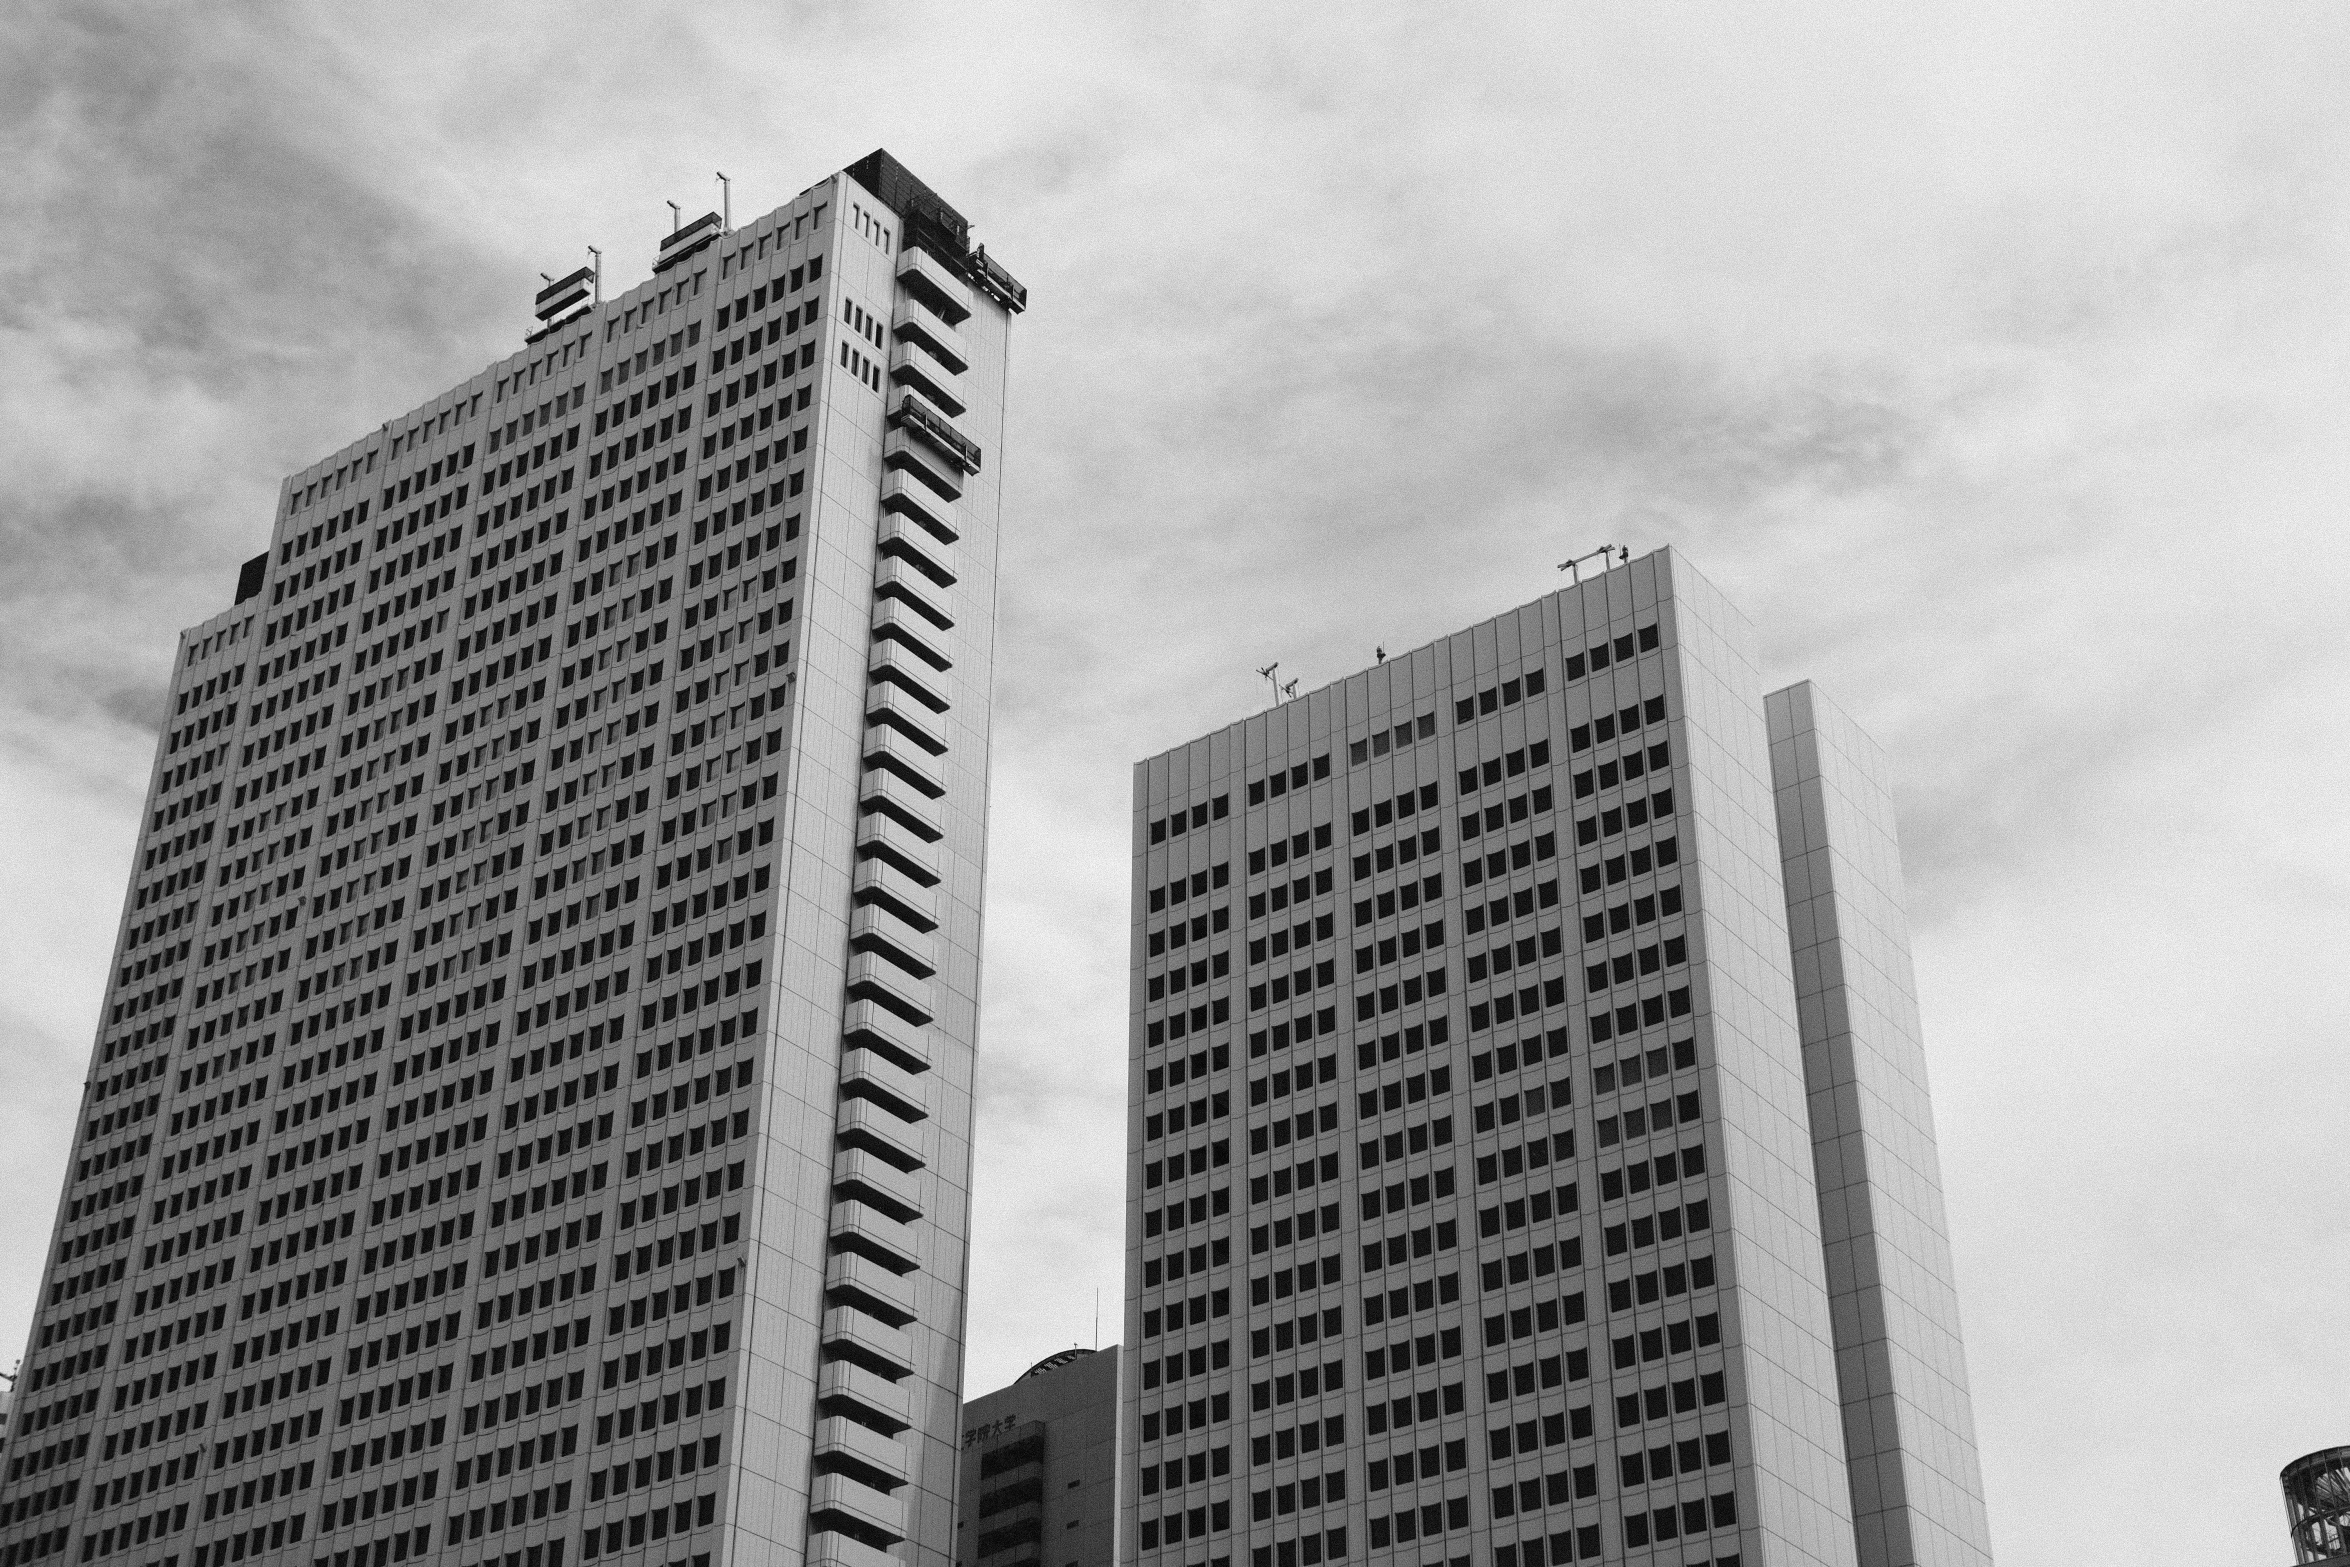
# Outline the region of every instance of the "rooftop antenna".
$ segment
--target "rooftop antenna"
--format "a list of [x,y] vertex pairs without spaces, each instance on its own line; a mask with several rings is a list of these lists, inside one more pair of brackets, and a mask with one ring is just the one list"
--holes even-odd
[[729,178],[720,171],[715,175],[722,188],[722,233],[731,233],[731,188]]
[[1384,664],[1386,657],[1385,651],[1383,646],[1377,646],[1375,650],[1377,662]]
[[1100,1289],[1097,1287],[1094,1293],[1094,1349],[1098,1352],[1099,1348],[1100,1326]]
[[1280,687],[1277,675],[1280,663],[1277,660],[1267,666],[1260,668],[1256,671],[1261,677],[1266,679],[1274,692],[1274,701],[1278,703]]
[[681,225],[681,210],[679,204],[673,201],[665,201],[672,215],[672,234],[676,233]]
[[1298,682],[1295,678],[1279,686],[1281,695],[1284,700],[1294,697]]
[[591,245],[586,248],[593,259],[592,264],[593,276],[592,283],[594,304],[601,305],[601,268],[602,254],[600,249]]
[[[1559,564],[1558,570],[1573,572],[1573,581],[1580,583],[1580,566],[1595,559],[1601,561],[1603,570],[1620,547],[1612,544],[1605,544],[1584,555]],[[1623,551],[1623,559],[1628,562],[1628,549]]]

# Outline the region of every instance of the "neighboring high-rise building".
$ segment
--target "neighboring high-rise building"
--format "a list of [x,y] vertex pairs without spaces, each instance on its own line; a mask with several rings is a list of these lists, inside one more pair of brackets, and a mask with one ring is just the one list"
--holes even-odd
[[526,348],[288,481],[268,551],[247,565],[234,607],[184,634],[83,1110],[13,1418],[0,1561],[211,1567],[251,1560],[325,1567],[770,1561],[947,1567],[953,1528],[1007,322],[1025,297],[949,206],[879,152],[738,230],[710,214],[664,240],[649,281],[604,301],[586,271],[549,285]]
[[1796,1001],[1802,1046],[1859,1567],[1969,1567],[1989,1560],[1988,1538],[1909,947],[1904,889],[1887,762],[1873,740],[1807,681],[1765,698]]
[[1859,732],[1804,686],[1766,697],[1744,618],[1680,559],[1662,550],[1145,761],[1136,769],[1127,1396],[1137,1466],[1126,1537],[1141,1567],[1303,1567],[1364,1559],[1472,1567],[1635,1561],[1723,1567],[1964,1567],[1989,1561],[1883,769]]
[[957,1567],[1116,1567],[1121,1519],[1117,1496],[1122,1463],[1119,1348],[1064,1350],[1039,1362],[1009,1386],[964,1404],[963,1453],[955,1551]]

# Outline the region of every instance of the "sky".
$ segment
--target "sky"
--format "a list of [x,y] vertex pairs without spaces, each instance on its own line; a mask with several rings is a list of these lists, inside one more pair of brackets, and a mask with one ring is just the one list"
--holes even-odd
[[1624,5],[700,3],[690,6],[29,4],[0,19],[0,914],[0,1243],[0,1341],[24,1331],[87,1061],[177,630],[226,606],[239,561],[264,547],[278,479],[518,347],[538,281],[602,246],[616,288],[646,276],[669,209],[713,206],[722,168],[746,217],[882,145],[960,208],[1033,299],[1013,333],[968,1390],[991,1390],[1049,1351],[1119,1331],[1130,765],[1262,705],[1267,661],[1308,688],[1553,590],[1557,562],[1603,543],[1678,549],[1752,616],[1770,681],[1816,678],[1893,756],[1950,1218],[1994,1545],[2008,1567],[2284,1560],[2277,1468],[2350,1436],[2344,1025],[2350,445],[2350,6],[2327,4]]

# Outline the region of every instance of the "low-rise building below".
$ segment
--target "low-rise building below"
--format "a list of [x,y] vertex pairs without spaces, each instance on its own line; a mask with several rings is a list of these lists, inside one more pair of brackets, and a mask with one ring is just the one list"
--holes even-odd
[[1120,1456],[1119,1413],[1120,1351],[1114,1346],[1098,1351],[1072,1348],[1040,1361],[1010,1386],[965,1403],[955,1548],[956,1567],[1117,1567]]

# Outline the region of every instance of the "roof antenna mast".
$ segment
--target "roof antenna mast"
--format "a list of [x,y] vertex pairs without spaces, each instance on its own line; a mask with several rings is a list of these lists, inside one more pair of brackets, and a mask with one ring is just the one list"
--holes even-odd
[[1559,564],[1558,570],[1573,572],[1573,581],[1580,583],[1580,566],[1595,559],[1602,563],[1602,571],[1606,569],[1612,557],[1620,553],[1624,564],[1629,562],[1629,550],[1613,544],[1604,544],[1584,555]]
[[672,215],[672,227],[671,234],[675,234],[681,226],[681,210],[678,203],[671,201],[665,201]]
[[728,177],[721,170],[715,174],[722,190],[721,233],[731,233],[731,185]]
[[599,248],[591,245],[587,249],[592,258],[593,284],[593,300],[595,304],[601,305],[601,269],[602,253]]

